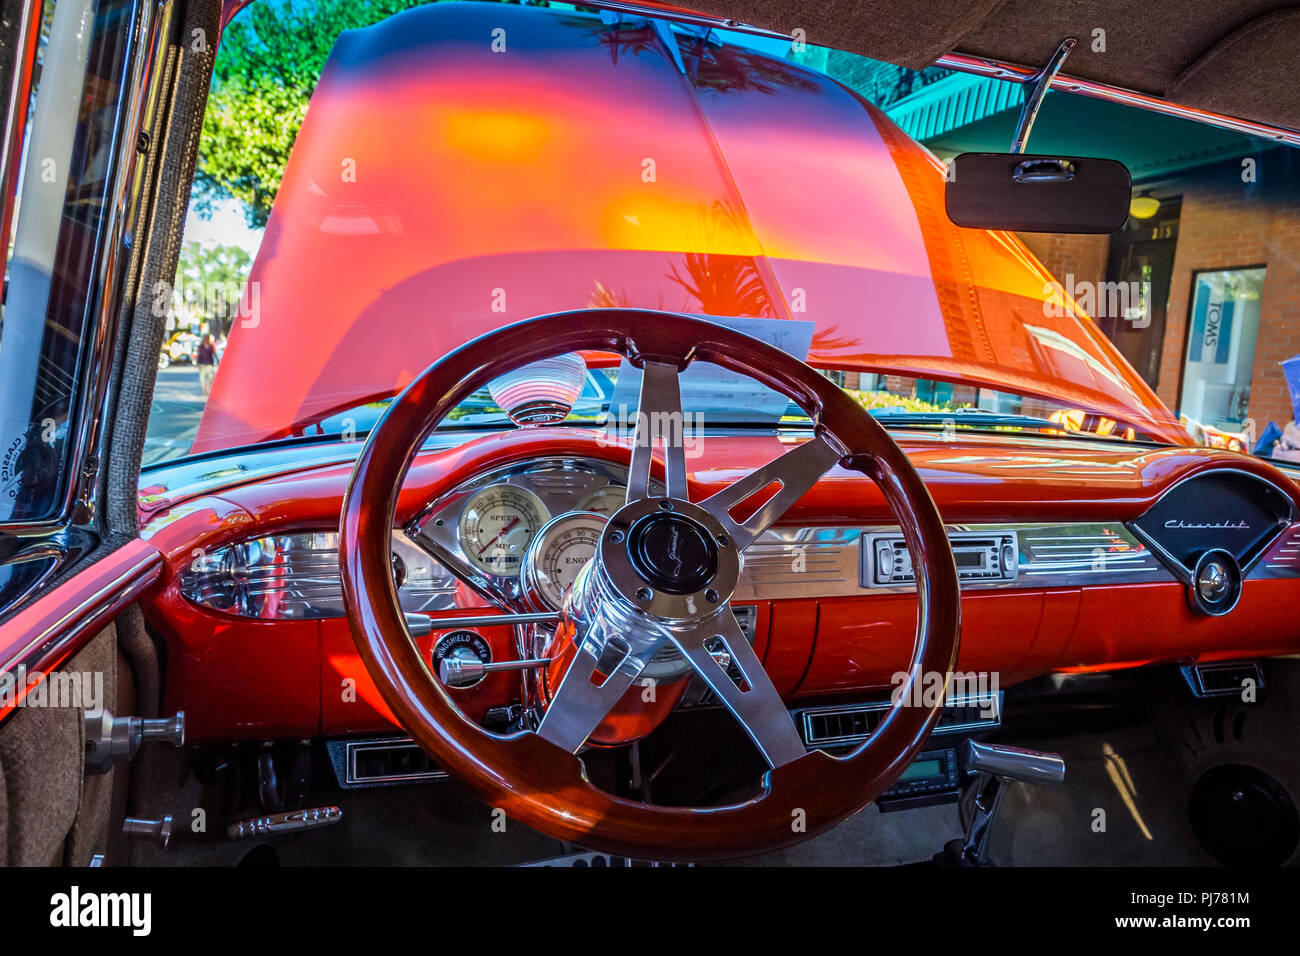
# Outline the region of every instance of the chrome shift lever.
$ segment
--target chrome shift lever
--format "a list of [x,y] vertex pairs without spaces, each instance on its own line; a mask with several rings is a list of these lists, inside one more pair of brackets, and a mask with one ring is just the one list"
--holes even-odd
[[1055,754],[1002,745],[983,743],[968,739],[965,750],[965,766],[968,771],[993,774],[1005,779],[1031,783],[1061,784],[1065,775],[1065,762],[1059,755]]
[[988,865],[987,852],[989,835],[994,818],[1009,784],[1016,781],[1035,784],[1061,784],[1065,775],[1065,761],[1057,754],[967,740],[964,753],[966,769],[976,771],[978,775],[963,798],[963,809],[969,809],[970,816],[965,837],[960,846],[960,862],[965,865]]

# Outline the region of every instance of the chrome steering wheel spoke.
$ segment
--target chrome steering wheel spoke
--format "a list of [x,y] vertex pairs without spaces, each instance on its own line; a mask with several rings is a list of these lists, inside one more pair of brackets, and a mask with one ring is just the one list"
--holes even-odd
[[[687,659],[695,671],[736,718],[771,767],[776,768],[802,758],[807,751],[792,718],[728,605],[712,617],[699,622],[689,629],[669,629],[668,639]],[[727,671],[733,666],[740,674],[740,687]]]
[[684,501],[688,499],[684,438],[684,422],[681,404],[680,385],[677,366],[664,362],[648,361],[644,364],[627,486],[627,503],[647,498],[651,493],[650,468],[656,441],[663,440],[666,478],[665,492],[668,497]]
[[548,706],[536,731],[537,735],[572,753],[578,752],[591,734],[639,676],[663,640],[636,647],[618,637],[612,637],[602,643],[589,636],[581,642],[574,658]]
[[[794,448],[706,499],[699,504],[727,529],[736,548],[742,552],[777,520],[831,468],[841,459],[843,453],[821,434]],[[732,512],[776,483],[780,488],[743,520],[733,517]]]

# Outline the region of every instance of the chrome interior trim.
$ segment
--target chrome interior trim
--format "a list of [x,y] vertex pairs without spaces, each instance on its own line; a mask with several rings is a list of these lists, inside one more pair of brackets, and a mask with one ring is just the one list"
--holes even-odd
[[[964,580],[961,585],[963,591],[1125,584],[1174,580],[1173,576],[1148,552],[1121,521],[1103,522],[997,524],[949,526],[949,534],[983,536],[1014,533],[1019,543],[1016,578],[1010,580]],[[862,586],[860,544],[863,535],[898,535],[898,526],[820,527],[816,528],[773,528],[748,551],[736,593],[736,600],[856,596],[879,593],[910,593],[916,591],[913,584]]]
[[[1163,499],[1187,482],[1226,473],[1240,475],[1268,486],[1278,492],[1287,503],[1289,508],[1288,521],[1278,525],[1273,537],[1260,547],[1255,555],[1240,565],[1243,582],[1252,576],[1251,572],[1296,522],[1297,510],[1291,494],[1275,482],[1244,469],[1229,467],[1219,467],[1204,470],[1178,479],[1158,497],[1157,502]],[[1126,528],[1133,533],[1140,542],[1156,554],[1178,580],[1185,584],[1190,584],[1192,579],[1192,569],[1188,568],[1134,523],[1126,523]],[[1284,573],[1272,573],[1262,577],[1287,577],[1292,576]]]
[[[26,674],[28,682],[56,667],[79,648],[83,637],[91,636],[120,610],[137,599],[162,574],[163,558],[158,551],[137,541],[123,547],[139,549],[140,553],[113,574],[105,574],[104,568],[117,566],[115,555],[106,556],[28,605],[8,620],[0,631],[0,637],[8,637],[21,628],[14,645],[0,648],[0,674],[17,675],[21,671]],[[78,587],[97,577],[103,578],[87,596],[78,600],[74,607],[67,609],[68,598],[59,591]],[[9,709],[0,709],[0,720],[9,713]],[[99,568],[100,562],[112,562]]]
[[[868,702],[801,708],[795,712],[798,724],[805,743],[809,748],[834,747],[856,745],[869,737],[872,731],[823,737],[815,733],[813,720],[818,716],[886,712],[892,707],[889,699]],[[996,729],[1001,726],[1004,693],[1000,690],[953,697],[946,702],[944,708],[945,716],[964,708],[991,709],[992,713],[986,718],[959,720],[945,723],[943,717],[932,732],[932,737]]]
[[442,770],[403,774],[365,775],[358,770],[357,762],[360,755],[365,752],[392,750],[421,749],[410,737],[383,738],[345,741],[343,745],[345,759],[344,763],[345,771],[344,785],[358,787],[411,782],[441,780],[449,779],[449,774]]
[[1255,564],[1252,577],[1265,579],[1274,578],[1287,578],[1300,576],[1300,524],[1292,523],[1278,537]]
[[[1178,104],[1150,95],[1093,81],[1076,78],[1058,73],[1050,79],[1050,89],[1072,93],[1200,123],[1293,146],[1300,145],[1300,131],[1233,117]],[[940,57],[934,62],[935,66],[991,78],[1021,83],[1029,82],[1036,73],[1036,69],[1002,61],[953,52]]]
[[[243,617],[262,619],[311,619],[336,618],[346,615],[339,575],[337,530],[259,536],[199,554],[180,574],[180,594],[194,604]],[[398,594],[401,607],[408,613],[436,613],[455,609],[456,577],[415,544],[399,528],[394,530],[391,543],[393,555],[402,564]]]
[[[424,588],[412,587],[412,574],[399,593],[404,610],[425,613],[452,610],[456,576],[467,580],[488,599],[525,613],[532,610],[519,600],[517,579],[493,578],[470,565],[458,544],[456,528],[461,506],[469,496],[487,486],[507,481],[535,492],[553,515],[574,509],[584,496],[608,484],[622,485],[626,469],[601,459],[555,456],[507,465],[477,476],[432,502],[406,530],[394,530],[394,548],[414,569],[429,567],[414,577],[426,582]],[[1014,577],[962,580],[963,591],[1093,586],[1177,581],[1176,574],[1147,542],[1121,520],[1107,521],[952,525],[948,532],[957,541],[973,537],[1014,536],[1018,551]],[[764,532],[745,553],[733,599],[741,604],[767,600],[823,598],[914,592],[914,584],[863,585],[871,579],[862,559],[863,537],[899,535],[897,525],[862,526],[774,527]],[[303,549],[304,563],[262,570],[258,593],[273,591],[289,599],[284,617],[336,617],[344,614],[337,574],[337,534],[319,531],[330,538],[330,547]],[[1300,526],[1292,525],[1290,534],[1278,536],[1251,565],[1257,569],[1253,577],[1300,577]],[[1282,488],[1250,472],[1242,472],[1283,492]],[[195,600],[199,592],[183,584],[183,593]],[[1209,469],[1202,475],[1241,469]],[[454,626],[469,626],[460,618]]]
[[[181,594],[195,603],[240,616],[268,619],[309,619],[341,617],[344,611],[337,569],[337,535],[333,532],[305,532],[297,535],[260,537],[215,550],[182,572]],[[1020,545],[1016,573],[1013,579],[962,581],[962,591],[1029,589],[1175,581],[1174,575],[1119,522],[961,526],[950,529],[953,536],[1015,535]],[[915,592],[914,583],[863,586],[862,539],[873,535],[898,536],[898,526],[770,528],[745,553],[733,600],[742,604],[768,600],[825,598]],[[416,587],[410,575],[397,592],[404,611],[429,614],[453,610],[458,560],[431,558],[434,546],[415,547],[400,529],[394,531],[394,547],[413,568],[421,558],[429,567],[415,578],[426,583]],[[230,602],[222,597],[229,589],[222,583],[223,561],[231,549],[252,543],[260,555],[273,552],[264,542],[330,537],[334,548],[282,548],[280,564],[256,567],[243,580],[247,601]],[[524,612],[504,618],[495,613],[472,618],[434,617],[433,628],[551,622],[556,615]],[[1266,577],[1300,576],[1300,546],[1292,545],[1290,565],[1281,551],[1268,566]],[[433,579],[447,575],[441,586]]]

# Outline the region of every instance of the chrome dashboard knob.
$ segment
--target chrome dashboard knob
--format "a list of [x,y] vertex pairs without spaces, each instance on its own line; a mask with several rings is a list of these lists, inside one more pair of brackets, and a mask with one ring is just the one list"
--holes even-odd
[[1202,554],[1194,566],[1188,589],[1188,599],[1193,611],[1206,616],[1220,616],[1228,613],[1235,607],[1241,595],[1242,577],[1240,566],[1234,556],[1226,550],[1212,549]]
[[445,685],[453,687],[467,687],[476,684],[486,675],[486,664],[470,647],[462,646],[451,650],[439,661],[439,677]]

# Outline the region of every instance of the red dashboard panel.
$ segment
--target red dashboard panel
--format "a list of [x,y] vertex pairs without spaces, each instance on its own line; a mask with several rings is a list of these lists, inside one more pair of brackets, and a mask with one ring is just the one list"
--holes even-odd
[[[196,551],[271,532],[336,528],[350,466],[326,465],[227,487],[151,516],[143,534],[165,556],[165,570],[144,601],[149,622],[166,639],[166,706],[186,709],[195,741],[373,732],[395,729],[356,652],[345,620],[256,622],[193,606],[179,594],[179,574]],[[1002,687],[1057,669],[1129,666],[1143,662],[1259,656],[1300,650],[1300,638],[1287,614],[1300,578],[1250,579],[1238,609],[1224,618],[1202,618],[1189,611],[1181,584],[1160,584],[973,591],[964,595],[961,670],[997,672]],[[970,435],[957,442],[902,440],[948,523],[1127,520],[1143,512],[1175,481],[1207,469],[1226,466],[1252,472],[1294,492],[1290,482],[1263,462],[1206,449],[1111,446],[1089,442],[1024,440]],[[790,699],[848,696],[883,687],[907,664],[917,615],[913,594],[879,593],[856,597],[759,601],[755,643],[777,688]],[[580,455],[627,462],[627,450],[585,431],[517,431],[422,455],[408,475],[399,504],[399,521],[411,518],[437,493],[488,468],[541,456]],[[879,490],[861,475],[835,470],[788,513],[784,523],[810,525],[890,523]],[[691,466],[692,498],[700,497],[775,457],[789,446],[774,435],[711,437]],[[518,676],[502,673],[455,695],[473,717],[517,700]],[[485,629],[496,660],[513,657],[512,638],[507,628]],[[425,657],[438,635],[418,639]]]

